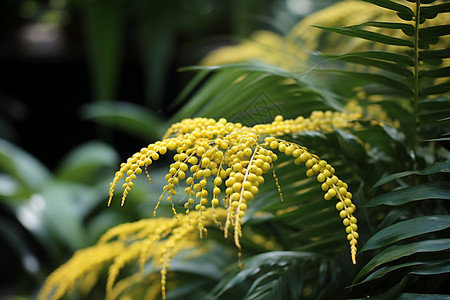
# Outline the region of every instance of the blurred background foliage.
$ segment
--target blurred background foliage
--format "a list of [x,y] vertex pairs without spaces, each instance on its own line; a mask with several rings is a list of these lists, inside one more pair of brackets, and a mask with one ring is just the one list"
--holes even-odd
[[[0,297],[33,298],[48,273],[69,258],[73,251],[93,244],[106,229],[121,223],[151,216],[164,179],[166,160],[151,167],[153,184],[136,183],[125,207],[105,208],[108,184],[120,162],[143,146],[158,139],[171,123],[192,116],[223,117],[249,125],[270,121],[280,112],[287,118],[310,114],[313,110],[362,109],[367,124],[357,130],[322,134],[310,132],[286,138],[305,145],[333,164],[354,191],[363,245],[367,242],[356,269],[351,269],[343,233],[333,207],[327,203],[314,201],[321,192],[314,180],[297,181],[303,170],[293,170],[288,161],[280,160],[276,169],[286,200],[282,203],[269,181],[255,201],[244,235],[244,269],[238,269],[234,255],[223,256],[223,245],[214,244],[208,253],[213,259],[204,274],[181,258],[173,263],[175,288],[169,286],[169,298],[185,297],[218,299],[321,298],[374,295],[390,298],[398,296],[415,298],[426,293],[440,293],[448,278],[448,229],[449,169],[448,26],[448,7],[428,9],[429,16],[442,11],[442,26],[422,33],[421,61],[430,71],[421,73],[420,90],[413,83],[411,54],[393,42],[407,44],[411,36],[405,24],[410,12],[383,0],[380,7],[371,6],[369,14],[355,10],[351,19],[348,9],[326,8],[339,1],[286,0],[174,1],[162,3],[140,0],[126,1],[84,0],[23,1],[3,0],[0,6],[0,102],[0,168],[1,276]],[[216,65],[203,58],[212,50],[226,48],[242,55],[248,44],[255,43],[260,55],[258,61],[239,59],[228,66],[210,66],[178,68],[200,64]],[[355,25],[369,21],[390,22],[398,25],[375,23],[337,29],[330,27]],[[308,18],[324,30],[315,29],[298,22]],[[186,279],[197,275],[198,285],[191,285]],[[411,95],[417,92],[418,107],[414,107]],[[94,298],[101,294],[102,286],[90,294]],[[262,235],[271,241],[261,244]],[[325,8],[321,13],[311,16],[312,12]],[[343,289],[354,282],[354,289]],[[370,31],[390,36],[371,35]]]

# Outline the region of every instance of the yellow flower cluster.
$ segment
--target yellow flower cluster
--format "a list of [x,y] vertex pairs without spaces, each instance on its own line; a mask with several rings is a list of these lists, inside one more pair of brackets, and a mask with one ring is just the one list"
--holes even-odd
[[[156,299],[160,292],[165,299],[166,281],[166,276],[172,256],[181,250],[192,248],[198,244],[198,236],[195,229],[197,217],[189,219],[187,215],[180,215],[179,219],[171,218],[161,218],[145,219],[132,223],[127,223],[116,226],[104,234],[96,245],[76,252],[71,259],[52,273],[47,279],[39,295],[39,299],[59,299],[66,293],[75,288],[76,284],[88,280],[93,280],[94,282],[84,282],[88,285],[87,293],[93,285],[98,277],[98,272],[108,265],[107,292],[106,299],[117,299],[129,287],[136,284],[141,284],[144,277],[144,267],[150,261],[160,270],[161,286],[154,297],[149,297],[156,292],[151,289],[145,293],[148,299]],[[141,271],[129,276],[121,276],[120,280],[116,282],[120,272],[125,266],[138,261]],[[226,211],[217,209],[216,214],[220,219],[226,218]],[[209,226],[214,222],[211,218],[203,218],[203,226]],[[194,211],[193,215],[200,214]],[[96,276],[88,276],[92,273]]]
[[304,163],[308,169],[306,173],[308,177],[316,176],[317,182],[322,183],[321,188],[325,192],[324,197],[325,200],[332,200],[335,196],[338,200],[336,207],[343,222],[344,226],[346,226],[347,238],[350,244],[351,254],[354,265],[356,262],[356,254],[357,250],[356,246],[359,235],[357,232],[357,219],[352,215],[356,208],[356,206],[351,202],[352,194],[347,191],[348,185],[337,177],[335,174],[335,169],[329,164],[325,160],[321,160],[318,156],[308,152],[307,148],[297,145],[297,144],[277,139],[274,137],[267,137],[265,140],[265,144],[271,148],[276,149],[288,156],[292,156],[295,158],[294,163],[297,165]]
[[187,215],[192,210],[198,211],[198,225],[201,237],[206,230],[203,225],[204,213],[208,207],[212,208],[213,219],[217,221],[216,208],[221,204],[227,211],[226,224],[217,223],[224,231],[224,236],[228,236],[229,228],[233,227],[235,244],[240,251],[242,249],[239,240],[242,235],[241,224],[249,204],[258,193],[260,185],[264,183],[264,176],[273,166],[278,157],[272,150],[276,150],[288,156],[294,156],[296,164],[304,163],[309,169],[306,175],[311,176],[316,175],[326,193],[324,198],[328,200],[336,196],[342,205],[340,215],[344,217],[344,224],[349,235],[352,258],[355,263],[357,232],[356,220],[352,214],[356,207],[351,202],[351,193],[347,193],[348,186],[337,178],[332,167],[317,156],[310,153],[306,148],[294,143],[290,143],[274,138],[287,134],[294,135],[301,132],[315,130],[329,133],[334,128],[347,128],[355,125],[354,121],[359,115],[340,112],[323,112],[315,111],[307,118],[299,117],[294,120],[284,120],[282,116],[277,116],[273,122],[268,124],[259,124],[252,127],[246,127],[239,123],[231,123],[224,119],[216,120],[205,118],[186,119],[171,126],[163,139],[142,149],[127,160],[116,174],[111,184],[109,205],[112,201],[115,187],[121,178],[125,177],[124,190],[122,197],[122,206],[133,185],[133,180],[144,171],[149,176],[147,168],[155,160],[169,151],[175,152],[174,159],[165,178],[167,182],[155,208],[155,213],[162,199],[167,193],[167,200],[171,202],[174,215],[178,215],[172,199],[177,193],[176,186],[183,182],[187,185],[183,192],[187,195],[184,207]]
[[[122,163],[111,184],[108,205],[113,200],[115,186],[124,177],[122,201],[122,206],[138,175],[145,172],[150,179],[147,168],[162,155],[174,152],[173,161],[165,178],[167,182],[155,208],[155,212],[165,195],[172,204],[172,208],[176,217],[147,219],[114,227],[104,234],[97,245],[77,252],[68,262],[57,269],[47,278],[38,299],[59,299],[77,284],[89,292],[102,268],[109,266],[106,287],[107,299],[116,299],[130,286],[142,283],[145,265],[150,261],[160,269],[161,295],[165,299],[167,271],[173,256],[181,250],[195,247],[208,226],[218,224],[227,238],[229,229],[233,229],[234,241],[240,253],[241,247],[239,240],[242,235],[241,225],[248,206],[257,194],[266,174],[271,170],[278,157],[276,153],[292,156],[296,165],[304,164],[308,168],[306,175],[316,177],[322,188],[325,200],[337,199],[336,207],[346,229],[352,260],[356,264],[357,221],[353,214],[356,208],[352,201],[352,195],[348,190],[348,185],[337,177],[333,167],[303,146],[277,138],[287,134],[294,135],[303,131],[318,130],[327,132],[337,128],[346,128],[354,126],[361,115],[329,111],[325,112],[313,112],[309,118],[299,117],[294,120],[285,120],[278,115],[272,123],[248,127],[222,119],[216,120],[205,118],[186,119],[171,126],[163,139],[140,150]],[[178,214],[172,198],[180,191],[175,187],[184,182],[186,186],[184,193],[188,195],[184,204],[185,214]],[[141,272],[125,277],[120,275],[122,268],[138,261]],[[146,293],[147,298],[157,297],[158,291],[149,288]]]
[[42,288],[38,299],[42,300],[51,298],[52,299],[59,299],[66,293],[70,291],[74,288],[77,281],[82,280],[86,274],[99,272],[105,264],[109,263],[126,250],[123,243],[118,241],[105,244],[100,244],[92,247],[77,251],[71,259],[48,276]]

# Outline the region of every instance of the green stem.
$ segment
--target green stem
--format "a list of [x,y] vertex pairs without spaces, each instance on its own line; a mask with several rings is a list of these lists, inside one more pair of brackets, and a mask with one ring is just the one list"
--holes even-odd
[[414,91],[412,102],[413,100],[414,118],[413,147],[414,154],[416,154],[417,143],[417,129],[418,125],[419,103],[419,32],[420,10],[420,0],[416,0],[415,26],[414,41],[414,85],[413,89]]

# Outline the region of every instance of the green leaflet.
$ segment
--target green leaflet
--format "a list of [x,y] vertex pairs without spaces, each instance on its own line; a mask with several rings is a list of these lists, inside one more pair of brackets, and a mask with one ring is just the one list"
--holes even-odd
[[399,270],[403,268],[414,267],[425,265],[431,263],[428,261],[409,261],[405,263],[390,265],[381,267],[374,271],[369,275],[362,281],[357,284],[360,284],[374,280],[378,279],[394,271]]
[[431,59],[436,59],[436,58],[440,59],[449,58],[450,56],[450,48],[446,48],[448,49],[430,50],[425,50],[419,51],[419,58],[420,60]]
[[441,259],[436,262],[432,261],[409,261],[405,263],[388,266],[381,267],[374,271],[362,281],[359,284],[381,278],[391,272],[402,269],[406,268],[410,268],[412,270],[407,274],[426,275],[432,275],[437,274],[444,273],[449,271],[450,266],[449,264],[450,260],[446,259]]
[[450,200],[450,183],[445,181],[440,181],[436,182],[430,182],[404,188],[397,190],[392,191],[376,197],[369,201],[364,207],[372,207],[380,205],[384,205],[395,206],[405,204],[414,201],[429,199],[439,199]]
[[382,51],[370,50],[365,51],[355,52],[340,55],[342,56],[349,57],[363,57],[386,61],[398,64],[400,64],[408,66],[413,66],[414,62],[410,56],[398,53]]
[[439,39],[440,36],[442,36],[450,34],[450,25],[440,25],[436,26],[432,26],[419,29],[419,38],[426,41],[427,42],[432,44],[436,43]]
[[357,27],[365,26],[369,26],[381,28],[397,29],[401,29],[405,34],[409,36],[413,36],[414,34],[414,26],[409,24],[402,23],[384,22],[366,22],[356,26],[359,26]]
[[435,77],[433,78],[442,77],[449,77],[450,75],[450,68],[449,66],[441,68],[428,70],[423,70],[419,72],[419,77]]
[[426,233],[442,230],[450,227],[450,216],[446,215],[431,215],[433,216],[420,217],[400,222],[383,229],[371,237],[360,251],[361,252],[375,249],[387,246],[396,242]]
[[[368,73],[340,70],[320,69],[316,69],[315,72],[325,73],[329,75],[335,75],[347,78],[351,78],[353,80],[357,80],[363,82],[367,84],[378,84],[389,88],[391,94],[396,94],[399,96],[405,96],[410,97],[413,93],[411,87],[399,80],[396,80],[385,75]],[[374,94],[377,92],[374,90]]]
[[450,173],[450,161],[447,161],[443,162],[437,162],[426,168],[420,171],[408,171],[392,174],[385,177],[379,180],[372,188],[373,189],[389,182],[395,180],[411,175],[428,175],[437,173],[442,172]]
[[402,257],[408,256],[416,253],[427,252],[436,252],[445,250],[450,249],[450,239],[438,239],[434,240],[428,240],[405,244],[403,245],[396,245],[388,247],[377,255],[370,261],[364,266],[354,279],[353,283],[357,283],[361,278],[365,276],[369,273],[375,268],[385,263],[393,261]]
[[[443,122],[450,113],[450,108],[447,104],[450,98],[444,97],[433,98],[424,100],[419,102],[419,107],[420,111],[419,118],[420,123],[425,124],[434,124],[438,125],[438,122]],[[435,138],[437,135],[427,136],[426,138]],[[444,123],[441,124],[444,125]]]
[[414,45],[412,41],[398,38],[366,30],[360,29],[354,26],[348,27],[337,27],[317,26],[313,26],[321,29],[330,31],[349,36],[356,37],[385,44],[390,45],[413,47]]
[[393,2],[389,0],[364,0],[364,1],[372,3],[378,6],[382,7],[396,11],[399,15],[399,17],[405,20],[411,20],[414,16],[414,12],[408,7],[395,2]]
[[421,6],[420,10],[420,14],[421,18],[429,19],[433,19],[440,13],[445,13],[450,12],[450,3],[442,3],[444,4],[440,4],[428,6]]
[[412,78],[414,74],[409,70],[400,65],[394,63],[377,60],[355,54],[346,54],[342,55],[323,55],[330,59],[336,59],[347,62],[368,66],[376,67],[383,70],[393,73]]
[[420,96],[437,95],[446,93],[450,91],[450,82],[444,82],[444,83],[428,87],[420,90]]

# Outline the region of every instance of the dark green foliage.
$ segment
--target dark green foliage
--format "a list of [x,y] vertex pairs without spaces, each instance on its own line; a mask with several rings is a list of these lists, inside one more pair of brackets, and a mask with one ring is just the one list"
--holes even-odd
[[[243,224],[242,269],[238,266],[234,248],[223,241],[221,233],[208,232],[208,237],[221,243],[212,256],[201,256],[197,264],[177,258],[171,267],[177,286],[170,289],[168,298],[207,299],[333,299],[377,297],[381,299],[449,299],[444,293],[450,276],[449,231],[450,170],[449,137],[450,127],[449,66],[450,48],[436,48],[437,43],[448,37],[450,25],[428,26],[427,20],[441,17],[450,10],[449,3],[421,0],[419,17],[404,1],[365,0],[390,11],[399,18],[394,22],[369,22],[347,27],[316,27],[330,32],[368,41],[379,46],[375,49],[336,54],[320,53],[323,62],[300,73],[293,73],[268,64],[251,62],[217,67],[190,67],[183,70],[198,72],[173,103],[177,111],[170,120],[163,122],[154,114],[129,104],[98,104],[85,107],[85,116],[123,129],[145,140],[160,138],[164,129],[183,118],[198,117],[226,118],[230,121],[250,125],[270,122],[280,113],[287,119],[308,115],[315,110],[343,110],[351,98],[357,98],[357,91],[363,91],[366,97],[360,100],[364,115],[358,128],[330,133],[306,132],[292,136],[286,135],[285,139],[303,145],[333,165],[339,177],[347,182],[357,208],[356,215],[361,236],[356,267],[352,266],[343,228],[333,202],[323,201],[323,192],[316,180],[305,176],[306,168],[294,165],[292,160],[281,155],[274,168],[283,196],[282,202],[273,176],[267,175],[258,195],[248,208]],[[67,183],[56,182],[48,170],[30,157],[6,142],[0,141],[0,166],[9,174],[0,176],[0,181],[29,196],[34,193],[49,193],[69,200],[62,203],[47,203],[57,210],[63,206],[71,207],[71,200],[99,170],[115,160],[115,154],[102,144],[92,144],[70,155],[54,177]],[[84,224],[110,224],[108,217],[91,220],[86,217],[101,199],[96,188],[87,193],[94,199],[74,216],[56,213],[58,222],[71,217],[74,225],[56,233],[69,248],[79,248]],[[390,119],[373,121],[368,108],[376,104]],[[162,184],[163,172],[153,177],[157,191]],[[38,232],[32,232],[43,245],[49,238]],[[25,255],[22,237],[15,242]],[[199,271],[200,261],[214,259]],[[264,243],[254,241],[254,236],[264,236]],[[142,214],[153,211],[153,207],[144,207]],[[89,161],[87,153],[94,157],[95,163]],[[107,76],[103,81],[113,81]]]
[[[408,86],[411,102],[411,113],[415,123],[413,132],[407,134],[408,139],[400,142],[416,154],[410,158],[411,166],[405,161],[400,168],[401,172],[380,178],[364,197],[368,214],[374,215],[366,220],[376,230],[380,230],[369,239],[361,252],[369,251],[373,256],[354,279],[355,291],[370,290],[377,285],[388,290],[384,293],[378,290],[378,294],[382,299],[397,297],[404,299],[417,298],[442,298],[434,293],[444,292],[444,280],[449,278],[448,231],[450,221],[448,217],[448,204],[450,189],[448,170],[448,151],[444,146],[447,138],[438,138],[448,132],[448,123],[443,122],[449,115],[450,100],[448,97],[450,72],[444,61],[448,56],[448,49],[432,49],[433,45],[449,33],[449,25],[427,26],[426,19],[439,18],[439,14],[448,12],[448,4],[438,4],[431,6],[420,6],[420,22],[410,23],[366,23],[360,25],[400,30],[406,35],[402,42],[360,30],[358,26],[343,28],[322,28],[324,29],[389,45],[407,46],[415,51],[398,50],[402,53],[411,58],[401,62],[395,58],[389,60],[388,64],[379,60],[377,64],[365,55],[352,53],[329,57],[351,63],[375,67],[380,71],[380,75],[388,80],[399,80]],[[367,1],[375,4],[396,11],[402,20],[412,20],[415,15],[409,8],[391,1]],[[433,288],[428,287],[433,278],[437,278]],[[414,291],[420,294],[402,293],[402,291]],[[385,108],[385,103],[380,100],[379,105]],[[427,291],[434,295],[426,296]],[[436,150],[430,153],[430,147]],[[375,250],[382,248],[380,253]],[[437,98],[431,96],[441,95]]]
[[[393,11],[399,18],[397,22],[370,22],[348,27],[316,27],[329,31],[381,44],[388,50],[369,50],[337,55],[323,54],[326,63],[338,60],[344,62],[347,69],[314,69],[306,76],[291,75],[276,68],[254,63],[203,69],[199,74],[198,80],[184,92],[180,100],[185,99],[208,73],[213,73],[176,116],[174,121],[193,115],[217,117],[221,107],[225,106],[223,113],[228,118],[243,110],[263,88],[287,118],[290,114],[307,115],[313,109],[341,109],[346,103],[346,93],[356,87],[362,88],[368,96],[379,95],[383,100],[366,103],[380,105],[391,119],[399,121],[399,126],[366,124],[361,130],[340,131],[330,134],[307,133],[285,138],[307,146],[334,165],[341,177],[347,180],[356,197],[363,238],[367,241],[359,258],[359,273],[353,280],[354,288],[345,291],[355,297],[378,296],[383,299],[399,297],[403,299],[426,298],[441,299],[449,274],[448,203],[450,192],[448,163],[449,155],[445,145],[450,105],[448,79],[450,70],[444,62],[449,56],[448,49],[437,49],[433,46],[448,34],[449,25],[428,26],[426,21],[448,11],[448,4],[420,5],[420,22],[414,22],[415,12],[407,6],[393,1],[378,1],[366,1]],[[213,291],[214,299],[295,299],[299,298],[324,299],[346,297],[344,292],[345,280],[355,275],[346,261],[336,260],[342,248],[335,209],[326,202],[320,202],[320,190],[314,180],[308,180],[288,161],[281,160],[275,170],[282,189],[284,202],[280,202],[278,193],[266,185],[254,203],[253,213],[245,222],[247,230],[263,233],[274,240],[285,250],[294,250],[300,256],[312,253],[309,258],[294,258],[291,252],[271,252],[243,259],[243,269],[232,268]],[[319,271],[332,263],[345,264],[336,268],[336,272],[348,273],[339,280],[328,280],[327,273]],[[313,271],[315,280],[314,288],[323,283],[321,293],[307,294],[304,283],[310,279]],[[251,111],[252,118],[270,119],[270,114]],[[368,72],[352,71],[355,65],[366,67]],[[308,269],[300,268],[299,261],[308,261]],[[289,77],[297,79],[286,85],[282,79]],[[373,32],[370,28],[383,29],[385,33]],[[394,31],[400,31],[404,37],[393,36]],[[370,144],[369,150],[362,147],[362,143]],[[242,121],[252,125],[251,117]],[[289,263],[279,263],[289,257]],[[291,107],[292,102],[297,103],[297,108]],[[296,97],[299,92],[308,95]],[[435,286],[429,288],[435,277]],[[285,208],[286,213],[276,213]]]

